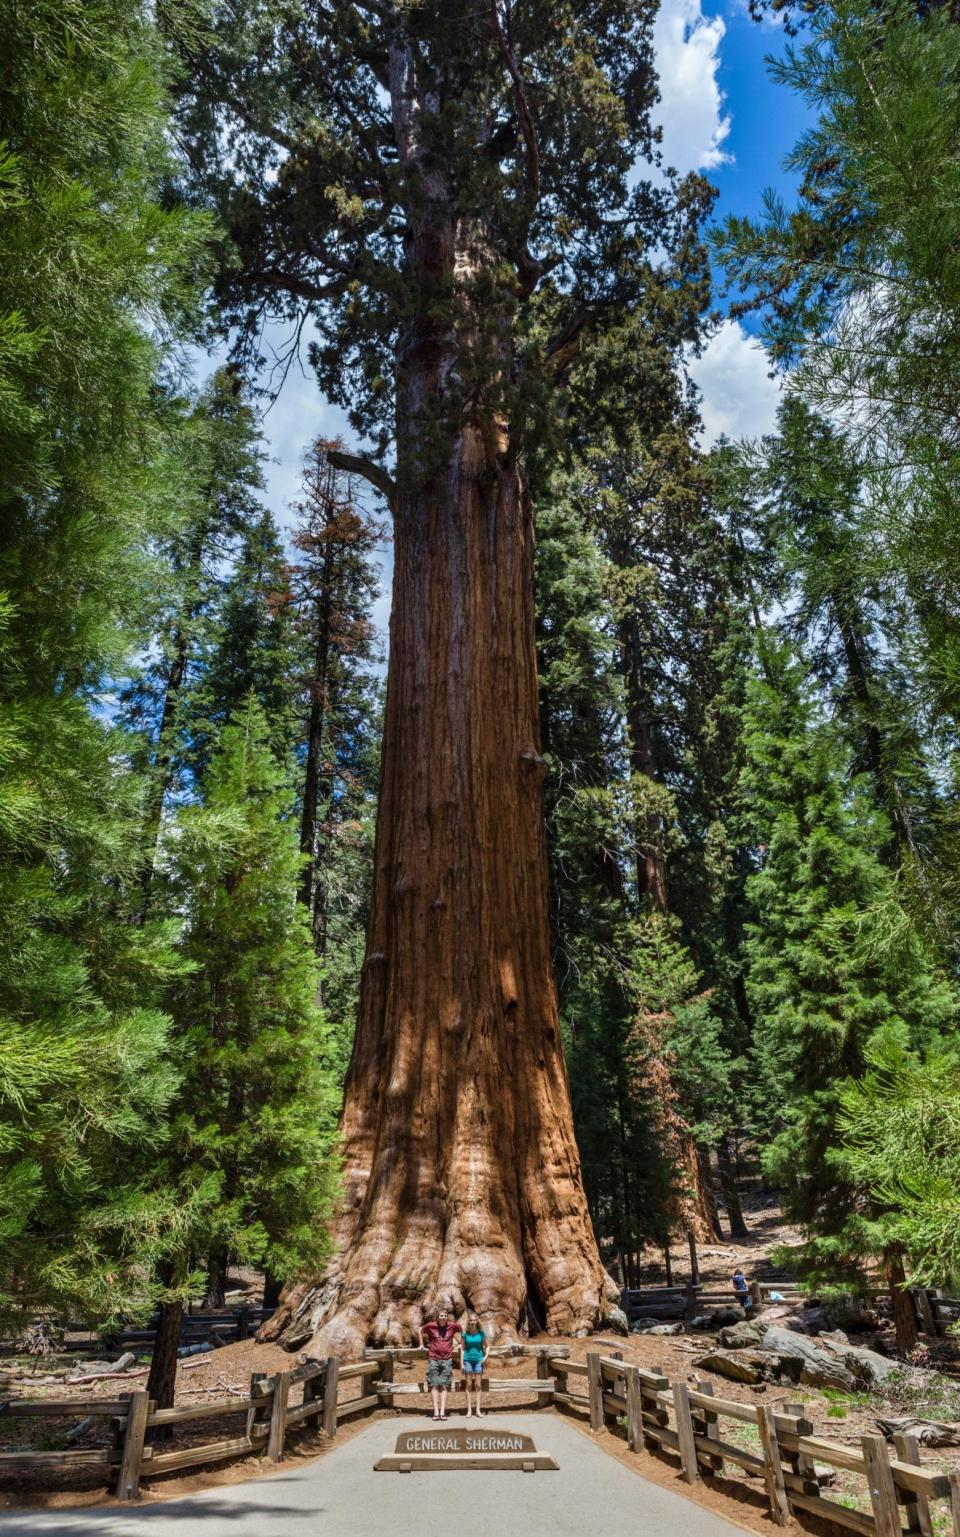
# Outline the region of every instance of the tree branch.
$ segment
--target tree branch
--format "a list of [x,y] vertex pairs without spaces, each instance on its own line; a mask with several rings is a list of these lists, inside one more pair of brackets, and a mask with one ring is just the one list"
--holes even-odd
[[518,118],[526,148],[527,172],[527,197],[530,210],[534,209],[539,199],[540,191],[540,169],[539,152],[535,128],[527,99],[522,75],[509,41],[501,25],[497,0],[491,0],[490,13],[501,54],[513,84]]
[[383,495],[392,511],[395,507],[397,492],[396,484],[386,471],[367,458],[349,454],[333,447],[327,447],[326,452],[327,460],[333,467],[362,477]]

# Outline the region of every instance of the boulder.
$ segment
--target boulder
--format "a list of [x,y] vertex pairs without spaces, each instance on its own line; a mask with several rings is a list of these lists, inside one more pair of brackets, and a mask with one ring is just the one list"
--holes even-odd
[[714,1372],[731,1380],[750,1384],[762,1381],[769,1371],[771,1362],[761,1354],[753,1351],[725,1352],[715,1348],[699,1358],[693,1363],[697,1368]]
[[644,1331],[647,1334],[653,1336],[674,1336],[683,1334],[684,1330],[684,1324],[680,1321],[671,1323],[656,1323],[652,1326]]
[[718,1343],[726,1349],[738,1349],[756,1347],[760,1345],[767,1326],[758,1320],[745,1320],[721,1329],[718,1336]]
[[626,1314],[619,1306],[614,1305],[609,1307],[602,1319],[602,1327],[608,1328],[614,1333],[625,1336],[629,1334],[630,1328]]
[[832,1360],[824,1355],[819,1361],[803,1361],[801,1368],[799,1380],[801,1384],[818,1388],[831,1388],[839,1391],[852,1392],[856,1385],[853,1375],[843,1367],[840,1362]]
[[711,1315],[711,1327],[715,1329],[732,1326],[746,1320],[746,1311],[738,1305],[732,1304],[726,1307],[716,1309]]

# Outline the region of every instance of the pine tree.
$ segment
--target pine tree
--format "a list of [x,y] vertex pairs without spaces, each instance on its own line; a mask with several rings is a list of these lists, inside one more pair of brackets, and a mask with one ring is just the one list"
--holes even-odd
[[758,1120],[769,1141],[763,1158],[768,1171],[787,1187],[789,1212],[806,1226],[808,1262],[823,1276],[857,1285],[870,1238],[855,1191],[837,1155],[841,1086],[862,1077],[873,1042],[894,1031],[909,1049],[922,1049],[956,1018],[955,990],[937,974],[909,914],[901,905],[893,877],[876,852],[888,835],[880,814],[860,782],[849,783],[847,753],[833,725],[817,719],[798,664],[763,636],[765,676],[754,679],[748,703],[748,758],[741,785],[759,867],[747,884],[756,917],[747,930],[748,992],[756,1020],[755,1046],[758,1078]]
[[304,910],[293,900],[300,868],[291,775],[277,764],[263,711],[252,694],[223,732],[204,781],[202,802],[179,813],[161,852],[186,922],[184,956],[190,969],[173,994],[174,1044],[183,1079],[174,1106],[163,1184],[183,1192],[182,1214],[164,1237],[165,1293],[148,1391],[162,1404],[172,1400],[180,1312],[209,1254],[221,1271],[229,1258],[261,1264],[273,1275],[286,1280],[320,1265],[328,1247],[324,1221],[336,1188],[333,1144],[338,1096],[331,1072],[327,1023],[316,1005],[317,969]]
[[216,589],[196,634],[189,672],[179,706],[180,757],[192,783],[202,783],[222,728],[245,708],[251,694],[257,699],[269,725],[271,741],[278,762],[284,763],[297,746],[300,734],[296,707],[298,653],[290,565],[281,536],[271,511],[260,508],[241,529],[232,563],[218,572]]
[[[216,645],[214,629],[224,597],[225,574],[243,541],[257,536],[252,532],[264,513],[258,496],[263,487],[259,428],[237,370],[227,366],[216,371],[194,402],[172,401],[175,416],[166,525],[161,532],[158,556],[163,574],[149,617],[154,633],[149,660],[122,693],[124,722],[142,733],[150,780],[144,808],[144,841],[148,854],[157,847],[165,801],[172,793],[189,791],[196,752],[203,754],[203,732],[191,694],[204,654]],[[199,729],[199,742],[190,738]]]
[[864,1078],[845,1086],[840,1095],[842,1148],[851,1178],[861,1184],[868,1194],[872,1219],[871,1245],[877,1253],[896,1244],[904,1251],[911,1283],[929,1286],[952,1287],[960,1273],[960,1072],[955,1039],[938,1043],[925,1056],[909,1051],[892,1031],[871,1044]]
[[209,226],[179,210],[170,195],[162,78],[156,36],[142,7],[123,0],[46,4],[1,6],[0,118],[4,129],[0,238],[0,571],[3,664],[0,670],[0,893],[4,914],[0,960],[0,1311],[52,1309],[106,1321],[147,1301],[150,1272],[140,1245],[147,1214],[137,1185],[160,1143],[177,1074],[167,1050],[162,994],[177,966],[168,923],[132,924],[139,882],[138,806],[142,785],[131,771],[132,742],[107,724],[105,701],[145,636],[141,617],[153,600],[149,546],[165,502],[161,346],[182,340],[195,315],[193,287]]

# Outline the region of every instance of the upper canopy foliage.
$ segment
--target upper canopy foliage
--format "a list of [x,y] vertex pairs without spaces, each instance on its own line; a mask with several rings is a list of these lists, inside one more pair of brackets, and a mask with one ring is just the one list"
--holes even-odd
[[[711,197],[700,177],[681,184],[637,176],[637,162],[659,163],[651,110],[658,98],[650,35],[656,7],[647,0],[595,0],[591,4],[448,0],[438,4],[257,1],[251,4],[215,3],[207,36],[175,42],[184,66],[179,124],[196,190],[220,209],[233,246],[218,295],[250,352],[268,314],[317,329],[311,355],[321,387],[384,452],[392,434],[398,369],[429,355],[444,371],[443,395],[450,422],[507,409],[517,444],[523,420],[544,422],[544,402],[553,380],[568,368],[586,324],[610,328],[649,293],[672,286],[674,260],[691,258],[689,239]],[[692,341],[707,292],[701,254],[699,291],[683,299],[685,338]]]

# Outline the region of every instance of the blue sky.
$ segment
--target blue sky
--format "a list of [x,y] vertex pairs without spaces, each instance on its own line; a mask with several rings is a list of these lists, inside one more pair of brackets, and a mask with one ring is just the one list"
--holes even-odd
[[[781,164],[804,126],[803,106],[793,94],[769,81],[764,55],[781,52],[787,41],[781,27],[751,21],[744,0],[663,0],[655,31],[662,100],[659,113],[664,132],[664,157],[679,170],[703,169],[718,188],[717,214],[758,212],[764,187],[774,186],[789,194],[791,183]],[[720,435],[753,437],[772,428],[778,394],[763,354],[745,324],[725,320],[691,371],[703,395],[704,444]],[[289,524],[288,504],[296,494],[304,449],[318,436],[349,435],[342,416],[322,401],[312,376],[294,366],[264,422],[271,462],[267,465],[269,502],[280,523]],[[376,617],[386,621],[387,598],[385,594]]]

